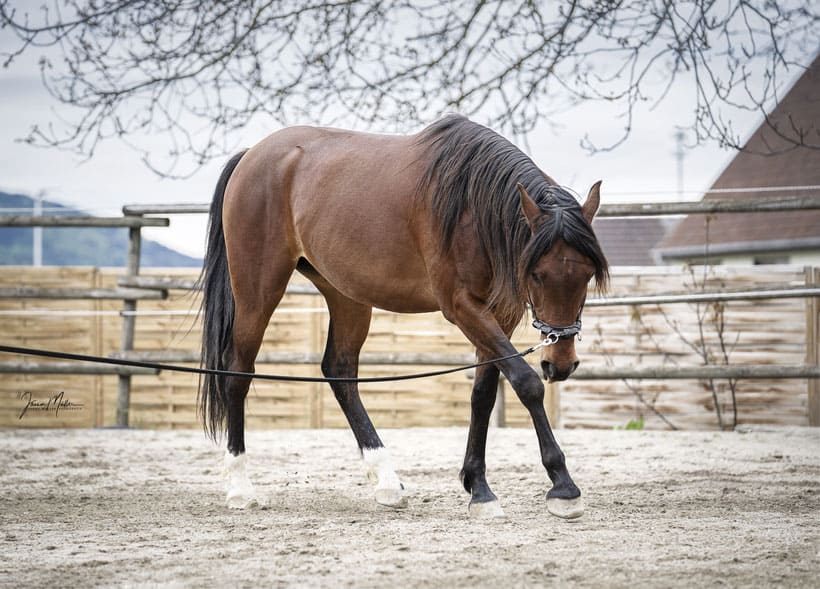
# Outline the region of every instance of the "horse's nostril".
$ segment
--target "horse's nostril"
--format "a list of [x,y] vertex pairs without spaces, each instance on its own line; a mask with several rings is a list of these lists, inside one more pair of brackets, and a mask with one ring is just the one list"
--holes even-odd
[[544,377],[545,378],[550,381],[554,379],[556,373],[554,364],[550,362],[546,361],[542,361],[541,364]]
[[544,378],[551,382],[565,380],[577,369],[579,362],[577,361],[566,367],[561,369],[558,368],[553,362],[543,361],[541,363]]

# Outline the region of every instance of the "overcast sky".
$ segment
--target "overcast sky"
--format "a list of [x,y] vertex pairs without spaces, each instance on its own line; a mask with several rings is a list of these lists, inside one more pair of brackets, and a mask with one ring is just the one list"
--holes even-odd
[[[2,97],[0,151],[0,190],[33,196],[43,191],[47,199],[85,209],[94,214],[118,215],[124,204],[145,203],[208,202],[223,162],[213,161],[187,180],[160,179],[143,164],[138,153],[115,141],[103,143],[90,161],[69,152],[33,147],[19,142],[34,123],[45,124],[63,110],[43,88],[36,62],[37,54],[31,52],[0,72],[0,93]],[[559,182],[583,194],[595,180],[603,179],[602,202],[624,202],[677,200],[676,162],[674,133],[677,126],[691,122],[693,106],[692,89],[680,83],[656,111],[640,110],[635,118],[631,137],[615,151],[591,155],[579,146],[584,135],[591,132],[600,140],[619,136],[623,125],[616,112],[600,104],[586,105],[563,116],[557,122],[560,126],[544,125],[530,135],[528,153],[541,168]],[[684,162],[686,199],[698,199],[731,158],[733,154],[710,144],[687,150]],[[145,235],[188,254],[201,256],[204,249],[205,215],[172,217],[171,229],[147,229]],[[256,128],[246,129],[235,138],[237,146],[251,145],[276,129],[260,123]],[[733,120],[735,128],[747,137],[760,122],[757,115],[747,113]],[[156,136],[157,151],[167,151],[166,137]],[[0,31],[0,47],[8,47],[10,42],[7,32]]]

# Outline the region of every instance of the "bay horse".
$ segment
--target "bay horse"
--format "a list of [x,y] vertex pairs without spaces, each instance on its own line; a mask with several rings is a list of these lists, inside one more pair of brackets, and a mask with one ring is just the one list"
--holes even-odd
[[[441,119],[414,136],[391,136],[303,126],[283,129],[233,157],[221,172],[210,209],[207,251],[203,269],[203,324],[202,363],[205,368],[251,372],[268,322],[295,270],[309,279],[326,299],[331,321],[321,369],[325,377],[357,377],[359,352],[367,336],[373,307],[400,313],[441,312],[474,344],[479,362],[512,356],[516,351],[509,339],[529,305],[543,336],[555,344],[541,349],[541,366],[545,379],[564,381],[578,366],[574,342],[590,280],[603,289],[609,276],[607,262],[591,226],[600,201],[600,182],[594,184],[582,206],[509,141],[487,128],[454,114]],[[537,435],[542,462],[553,485],[546,495],[548,512],[571,519],[583,513],[581,494],[569,473],[544,411],[544,382],[523,358],[516,357],[477,367],[471,398],[471,418],[461,480],[470,496],[469,514],[476,517],[503,517],[503,512],[485,477],[485,449],[490,415],[495,401],[499,372],[503,373],[530,414]],[[255,492],[247,475],[244,436],[244,410],[250,377],[205,375],[200,384],[199,409],[207,432],[215,439],[227,428],[227,505],[242,509],[255,501]],[[380,504],[399,507],[406,504],[404,488],[364,407],[355,381],[329,383],[354,435]]]

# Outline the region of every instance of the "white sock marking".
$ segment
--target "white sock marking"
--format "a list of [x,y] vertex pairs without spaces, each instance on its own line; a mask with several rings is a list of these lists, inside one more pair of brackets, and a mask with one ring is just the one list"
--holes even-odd
[[376,501],[382,504],[393,506],[403,506],[406,502],[404,496],[404,488],[396,473],[389,452],[382,446],[381,448],[363,449],[362,453],[363,461],[368,471],[368,477],[376,479]]
[[252,484],[247,474],[247,467],[248,459],[245,453],[235,456],[226,450],[224,461],[224,469],[227,485],[227,489],[226,504],[231,508],[244,509],[256,501],[256,495]]

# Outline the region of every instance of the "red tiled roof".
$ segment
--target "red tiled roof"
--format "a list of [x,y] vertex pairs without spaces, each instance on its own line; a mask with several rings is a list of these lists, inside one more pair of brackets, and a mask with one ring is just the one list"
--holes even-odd
[[[791,147],[790,143],[778,135],[778,131],[788,137],[797,137],[794,127],[808,131],[807,143],[820,144],[820,55],[769,115],[770,125],[764,121],[714,183],[710,189],[794,186],[820,186],[820,150],[807,147]],[[689,215],[658,245],[660,249],[674,248],[743,242],[820,238],[820,211],[716,214],[709,222],[707,240],[706,215]],[[746,192],[707,194],[706,199],[751,199],[765,197],[818,195],[820,190],[808,191],[779,190],[775,192]]]
[[594,230],[610,266],[637,266],[656,265],[656,261],[652,256],[651,252],[658,244],[665,234],[669,223],[661,218],[598,218],[593,221]]

